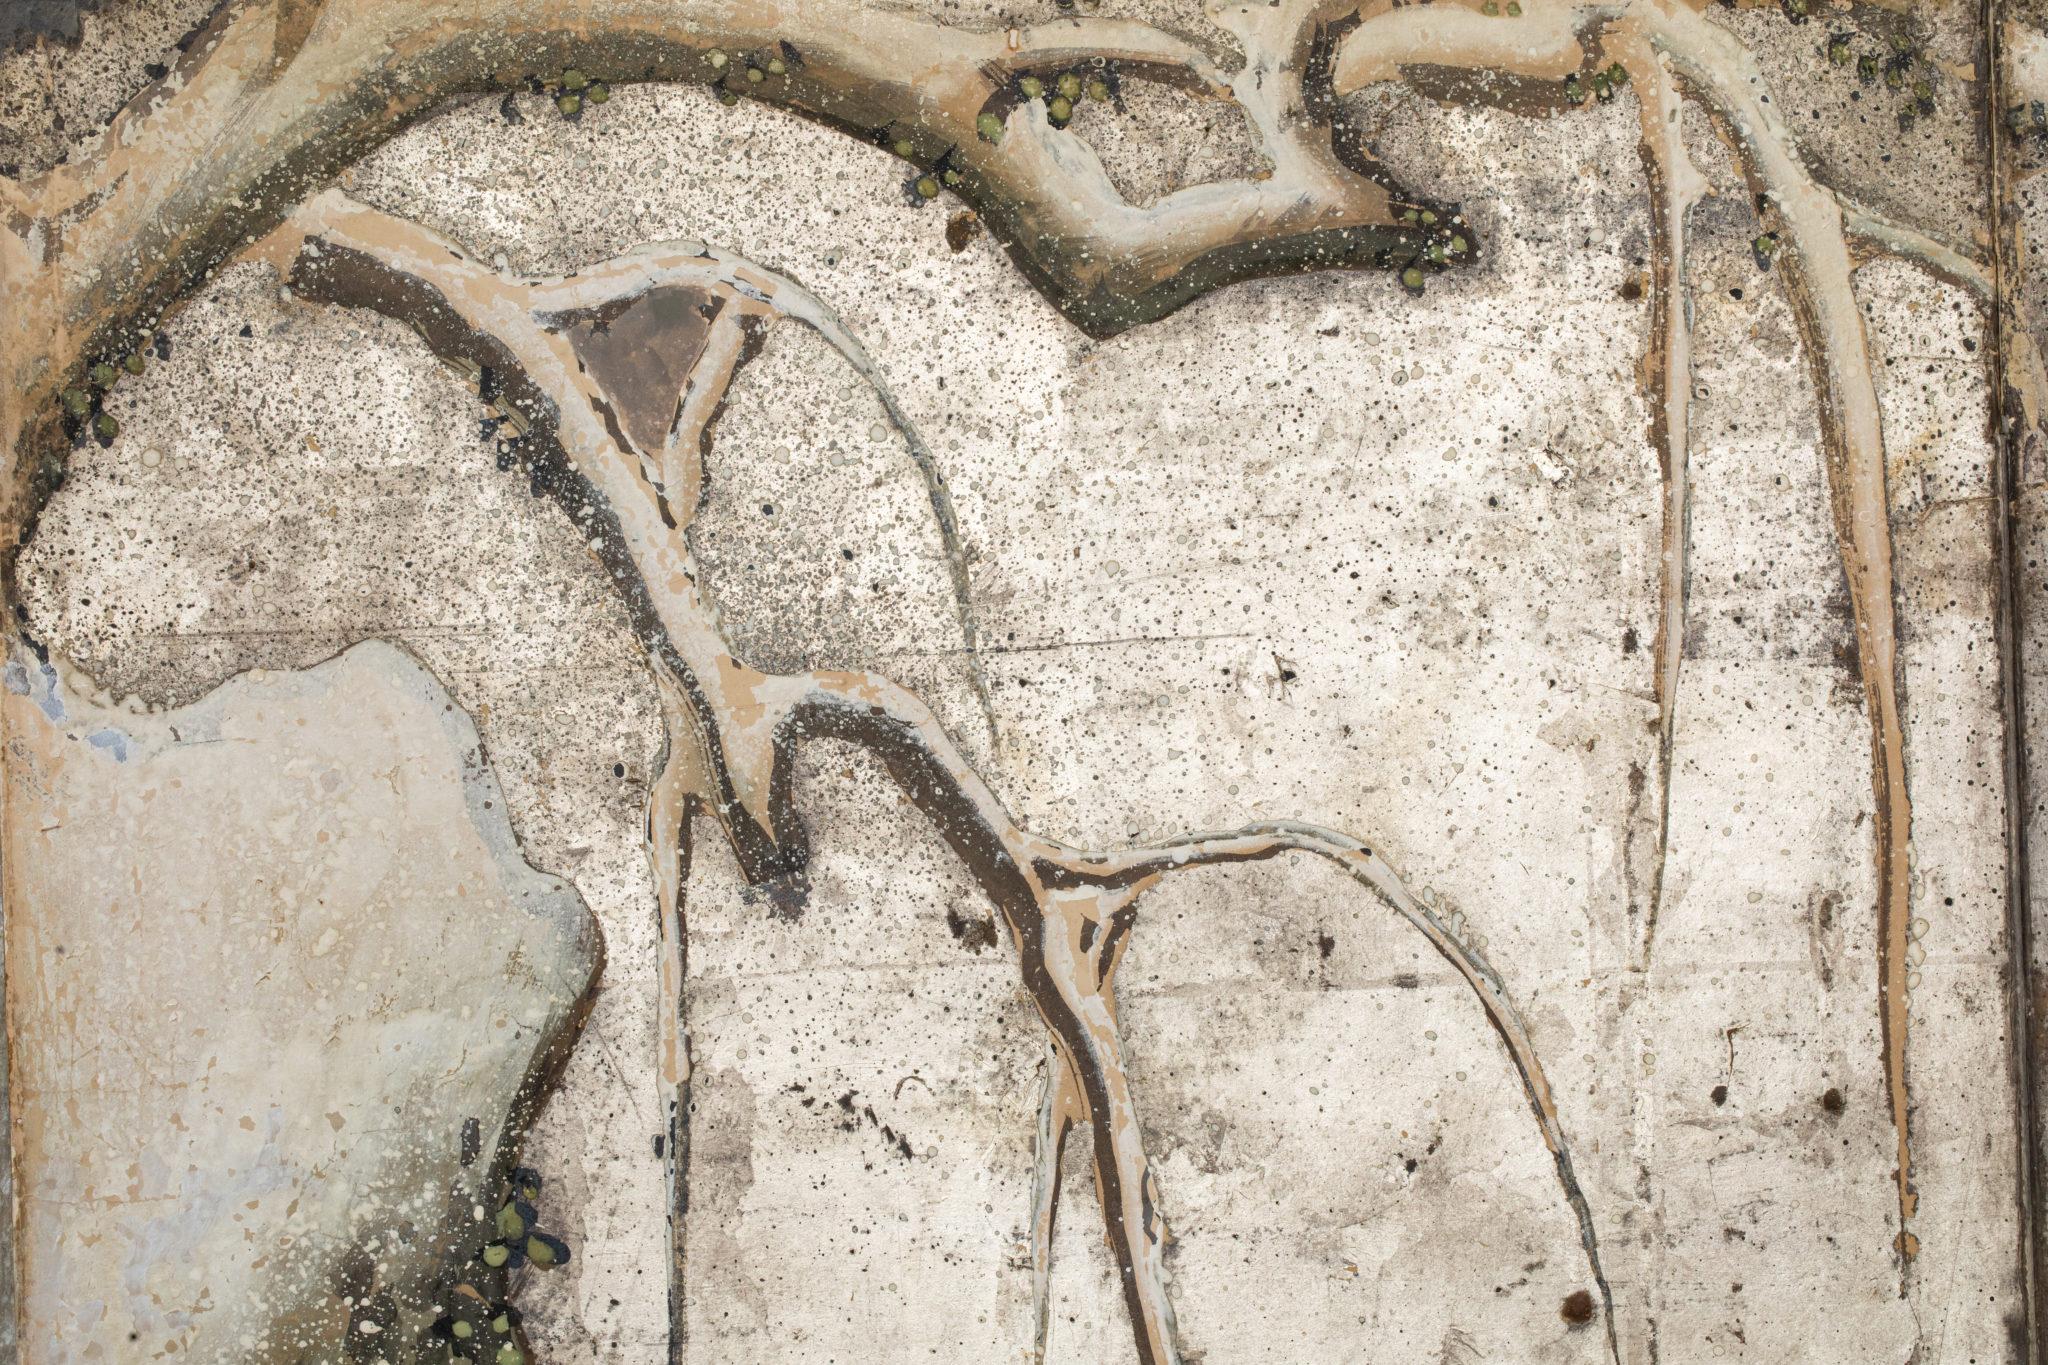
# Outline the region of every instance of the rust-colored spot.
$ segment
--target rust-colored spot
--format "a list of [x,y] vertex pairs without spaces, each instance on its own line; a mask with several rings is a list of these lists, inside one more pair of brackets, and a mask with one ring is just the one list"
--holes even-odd
[[946,240],[951,250],[956,254],[962,251],[980,234],[981,226],[975,213],[963,211],[952,216],[947,225]]
[[1563,1320],[1574,1327],[1582,1327],[1592,1322],[1595,1315],[1594,1299],[1591,1293],[1584,1289],[1579,1289],[1566,1296],[1560,1308],[1560,1315]]

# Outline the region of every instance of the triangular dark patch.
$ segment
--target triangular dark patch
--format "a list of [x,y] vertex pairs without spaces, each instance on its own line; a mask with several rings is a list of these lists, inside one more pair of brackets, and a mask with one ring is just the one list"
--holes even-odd
[[643,453],[654,454],[663,448],[686,378],[699,359],[722,301],[706,291],[682,286],[663,286],[600,308],[555,314],[547,320],[551,328],[567,335],[581,364],[601,390],[627,436]]

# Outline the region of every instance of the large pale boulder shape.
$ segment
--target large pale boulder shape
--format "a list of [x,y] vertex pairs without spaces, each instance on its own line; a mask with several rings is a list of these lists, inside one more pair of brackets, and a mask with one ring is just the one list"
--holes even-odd
[[21,1362],[403,1360],[444,1275],[485,1237],[479,1208],[576,1026],[603,959],[596,925],[573,888],[525,864],[471,722],[423,667],[391,645],[366,643],[306,672],[243,675],[185,709],[138,715],[92,702],[32,656],[16,655],[0,698],[6,733],[7,955],[23,1281]]

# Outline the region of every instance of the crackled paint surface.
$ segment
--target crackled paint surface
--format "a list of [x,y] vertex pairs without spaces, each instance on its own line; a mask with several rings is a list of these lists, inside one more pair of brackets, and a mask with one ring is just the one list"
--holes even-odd
[[[506,1279],[513,1355],[533,1360],[2031,1360],[2034,998],[2027,891],[2041,343],[2031,177],[2048,139],[2048,24],[2019,5],[1516,3],[867,7],[243,0],[223,7],[112,2],[0,59],[6,591],[15,620],[6,726],[9,1096],[20,1358],[442,1361],[486,1195],[515,1159],[539,1170],[571,1261]],[[448,1060],[430,1109],[482,1117],[474,1143],[401,1104],[362,1165],[310,1157],[334,1194],[315,1235],[259,1205],[235,1225],[277,1251],[188,1250],[200,1295],[116,1267],[164,1216],[193,1228],[234,1155],[142,1179],[166,1211],[105,1207],[89,1257],[37,1220],[117,1117],[60,1095],[136,1094],[132,1077],[58,1075],[46,1057],[150,1054],[157,1011],[330,1060],[288,1078],[345,1116],[409,1085],[406,1061],[340,1068],[356,1015],[316,992],[293,1021],[256,1025],[271,968],[303,975],[326,914],[373,998],[409,999],[433,933],[472,932],[461,989],[418,1002]],[[317,793],[266,816],[248,808],[306,727],[256,727],[243,800],[180,804],[198,925],[123,936],[119,986],[67,963],[93,1016],[51,1004],[48,951],[171,863],[120,816],[130,763],[190,714],[245,705],[252,686],[317,697],[342,771],[411,773],[395,810],[346,825],[361,860],[424,879],[405,924],[377,898],[329,904],[292,831],[347,812]],[[505,886],[550,886],[554,966],[500,940],[429,847],[482,839]],[[213,1079],[175,1048],[143,1067],[151,1086],[230,1085],[236,1114],[283,1083],[257,1069]],[[285,911],[274,943],[213,912],[267,877]],[[78,1313],[115,1302],[160,1336],[98,1342]],[[528,1021],[488,1056],[462,1030],[493,1009]],[[400,1186],[446,1215],[389,1232]],[[98,782],[109,795],[59,820],[51,793]]]

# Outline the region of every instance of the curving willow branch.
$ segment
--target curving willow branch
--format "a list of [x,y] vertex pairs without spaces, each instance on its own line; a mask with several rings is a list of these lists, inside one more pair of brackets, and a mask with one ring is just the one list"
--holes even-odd
[[1683,7],[1664,5],[1642,24],[1648,38],[1734,133],[1744,168],[1789,239],[1788,289],[1801,329],[1818,398],[1834,520],[1856,630],[1857,654],[1869,722],[1877,873],[1878,1006],[1887,1097],[1895,1134],[1900,1265],[1908,1266],[1917,1249],[1907,1066],[1908,1004],[1906,982],[1910,914],[1911,812],[1901,714],[1896,591],[1880,407],[1863,320],[1855,296],[1842,210],[1831,194],[1814,181],[1795,151],[1754,59],[1731,34]]
[[1686,216],[1706,191],[1706,182],[1686,152],[1682,129],[1682,101],[1651,44],[1633,33],[1621,33],[1606,45],[1628,73],[1637,95],[1641,130],[1640,144],[1650,184],[1653,269],[1651,343],[1642,368],[1665,490],[1660,554],[1660,612],[1653,647],[1658,723],[1658,778],[1654,861],[1640,932],[1639,965],[1647,966],[1654,944],[1667,870],[1677,708],[1684,656],[1690,548],[1689,461],[1692,357],[1689,294],[1686,277]]
[[[1425,234],[1400,218],[1404,204],[1390,184],[1351,172],[1322,137],[1277,103],[1264,75],[1294,63],[1258,53],[1241,71],[1226,70],[1214,54],[1148,24],[1076,17],[1009,31],[976,32],[844,1],[653,0],[226,0],[163,77],[136,96],[90,149],[38,178],[0,186],[7,230],[0,260],[9,311],[31,323],[8,354],[10,387],[26,401],[1,414],[0,445],[10,450],[89,354],[121,344],[126,329],[150,325],[218,264],[264,233],[335,173],[456,94],[512,89],[573,64],[609,81],[708,82],[900,148],[919,166],[945,166],[1037,286],[1078,324],[1101,336],[1164,314],[1226,279],[1365,264],[1417,251]],[[1275,171],[1264,177],[1191,187],[1144,208],[1125,201],[1085,146],[1048,128],[1044,107],[1020,97],[1019,78],[1084,63],[1181,86],[1200,98],[1241,101]],[[3,504],[20,518],[31,499],[27,470],[16,469]]]
[[[1731,133],[1741,163],[1767,213],[1787,237],[1786,276],[1820,411],[1833,519],[1856,629],[1858,663],[1869,723],[1877,883],[1878,1001],[1887,1102],[1896,1139],[1897,1240],[1903,1275],[1917,1249],[1907,1066],[1906,946],[1910,912],[1911,813],[1905,763],[1892,548],[1880,412],[1868,344],[1853,287],[1850,230],[1870,245],[1907,255],[1980,290],[1985,273],[1970,257],[1934,237],[1844,206],[1806,170],[1755,60],[1739,40],[1682,0],[1575,3],[1529,0],[1525,18],[1510,25],[1461,7],[1401,7],[1382,10],[1351,33],[1333,78],[1339,93],[1376,80],[1411,79],[1448,69],[1547,83],[1613,54],[1632,75],[1650,78],[1644,103],[1663,110],[1661,124],[1645,110],[1644,151],[1652,166],[1653,218],[1663,239],[1681,243],[1683,210],[1672,190],[1689,186],[1670,154],[1683,149],[1669,120],[1673,102],[1658,57]],[[1683,624],[1684,430],[1672,421],[1677,381],[1673,345],[1689,346],[1675,293],[1682,285],[1682,262],[1662,252],[1657,327],[1659,424],[1666,488],[1666,530],[1657,669],[1664,790],[1659,811],[1668,812],[1670,742]],[[1647,967],[1654,942],[1654,917],[1641,938],[1641,962]]]
[[[920,699],[881,676],[857,672],[758,673],[732,658],[698,584],[686,532],[702,488],[702,452],[717,402],[742,360],[744,329],[786,317],[815,325],[817,303],[788,282],[728,254],[676,243],[608,261],[563,280],[516,281],[478,263],[446,238],[328,192],[289,221],[280,244],[293,261],[290,286],[306,299],[375,309],[409,323],[444,358],[484,376],[507,420],[516,414],[535,457],[566,476],[556,490],[598,532],[597,543],[660,678],[670,753],[650,799],[649,832],[671,957],[663,965],[664,1075],[681,1087],[688,1070],[679,1032],[681,895],[690,814],[702,809],[722,827],[750,881],[796,889],[806,857],[791,775],[802,743],[831,737],[869,748],[936,828],[1007,921],[1025,984],[1056,1053],[1040,1133],[1040,1178],[1034,1194],[1034,1291],[1042,1324],[1059,1149],[1068,1131],[1085,1125],[1091,1137],[1099,1196],[1141,1359],[1158,1363],[1178,1359],[1164,1269],[1165,1223],[1144,1148],[1115,1011],[1114,978],[1143,894],[1172,872],[1303,849],[1334,860],[1426,938],[1470,985],[1514,1063],[1572,1211],[1613,1332],[1612,1304],[1592,1220],[1536,1049],[1498,974],[1406,890],[1370,847],[1308,825],[1274,824],[1119,853],[1083,852],[1020,828]],[[623,335],[640,350],[682,357],[666,376],[680,393],[667,395],[607,366],[604,337]]]

